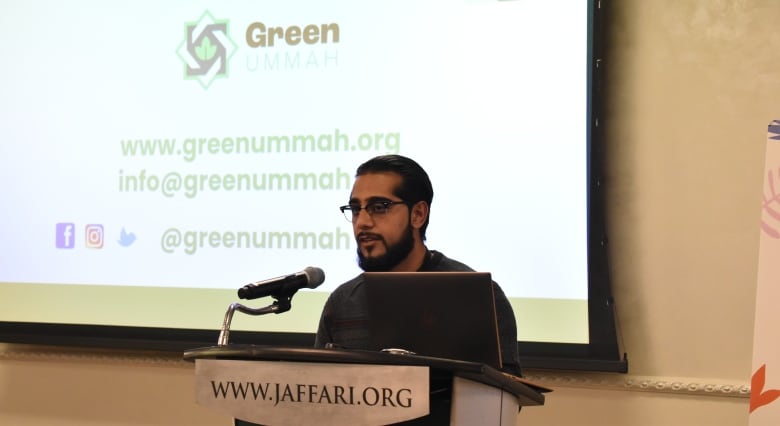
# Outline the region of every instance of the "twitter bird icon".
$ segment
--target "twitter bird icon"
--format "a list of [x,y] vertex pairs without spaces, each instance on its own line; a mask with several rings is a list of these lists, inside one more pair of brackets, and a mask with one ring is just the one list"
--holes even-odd
[[120,235],[118,242],[121,246],[126,247],[128,247],[134,243],[136,239],[136,235],[134,233],[130,232],[131,233],[126,232],[126,231],[124,227],[122,227]]

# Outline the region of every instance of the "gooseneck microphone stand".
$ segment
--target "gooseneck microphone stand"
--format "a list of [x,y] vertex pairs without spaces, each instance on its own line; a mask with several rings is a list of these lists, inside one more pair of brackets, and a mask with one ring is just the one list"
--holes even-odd
[[271,295],[275,300],[271,305],[261,308],[251,308],[239,303],[234,303],[230,304],[225,314],[222,327],[218,339],[218,346],[224,346],[228,345],[229,335],[229,331],[233,315],[236,310],[246,314],[256,316],[268,314],[272,313],[277,314],[285,312],[291,309],[291,300],[297,289],[290,291],[283,288],[280,291]]

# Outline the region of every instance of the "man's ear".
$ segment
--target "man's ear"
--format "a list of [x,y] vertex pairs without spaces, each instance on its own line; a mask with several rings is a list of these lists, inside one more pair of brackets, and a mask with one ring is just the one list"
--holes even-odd
[[429,208],[428,204],[424,201],[419,201],[411,207],[410,220],[412,227],[416,229],[420,229],[424,224],[428,217],[429,212]]

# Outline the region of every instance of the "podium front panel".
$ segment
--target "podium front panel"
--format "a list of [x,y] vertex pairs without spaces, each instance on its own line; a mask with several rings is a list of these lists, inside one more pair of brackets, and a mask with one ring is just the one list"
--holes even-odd
[[306,424],[317,418],[317,425],[377,425],[394,423],[426,416],[429,412],[429,367],[420,366],[335,364],[299,362],[197,359],[196,364],[196,399],[197,403],[238,419],[261,424]]

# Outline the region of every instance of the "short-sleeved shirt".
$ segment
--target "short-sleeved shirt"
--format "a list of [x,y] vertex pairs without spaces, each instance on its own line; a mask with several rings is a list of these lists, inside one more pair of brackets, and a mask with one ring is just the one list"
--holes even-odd
[[[363,349],[369,346],[368,314],[365,304],[364,285],[362,274],[339,286],[329,297],[322,312],[315,341],[315,347],[325,347],[329,342],[350,349]],[[518,355],[516,323],[514,313],[508,300],[499,286],[495,283],[495,292],[496,310],[502,358],[503,371],[520,376],[521,372]],[[468,272],[474,270],[461,262],[451,259],[436,251],[429,251],[419,272],[438,272],[459,271]]]

